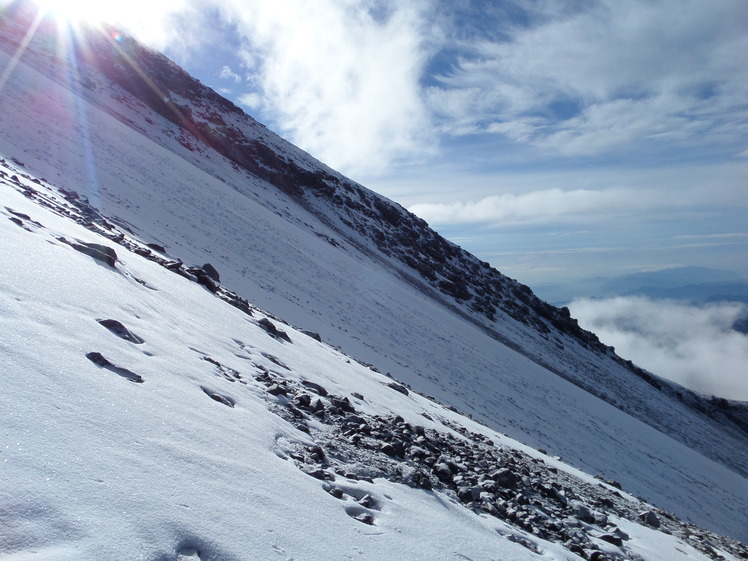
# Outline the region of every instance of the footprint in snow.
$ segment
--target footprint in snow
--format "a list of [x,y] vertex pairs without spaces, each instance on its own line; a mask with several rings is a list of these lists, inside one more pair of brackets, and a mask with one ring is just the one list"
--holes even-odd
[[127,369],[114,365],[99,352],[88,352],[85,357],[98,366],[113,372],[122,377],[132,382],[139,383],[143,383],[144,379],[139,375]]
[[[212,541],[196,537],[189,537],[180,541],[175,549],[169,554],[159,557],[154,561],[240,561],[240,559],[223,550]],[[176,553],[176,558],[173,554]]]

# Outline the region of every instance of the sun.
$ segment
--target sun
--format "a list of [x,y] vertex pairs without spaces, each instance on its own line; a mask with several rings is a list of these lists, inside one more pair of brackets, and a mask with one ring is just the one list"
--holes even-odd
[[121,30],[154,48],[163,49],[174,36],[176,27],[170,19],[178,14],[189,12],[192,2],[187,0],[30,0],[44,15],[45,19],[52,20],[61,28],[74,31],[80,27],[114,27]]
[[112,6],[110,2],[98,0],[36,0],[39,6],[46,16],[54,19],[58,24],[68,26],[75,26],[79,24],[97,24],[108,22],[114,14],[108,6]]

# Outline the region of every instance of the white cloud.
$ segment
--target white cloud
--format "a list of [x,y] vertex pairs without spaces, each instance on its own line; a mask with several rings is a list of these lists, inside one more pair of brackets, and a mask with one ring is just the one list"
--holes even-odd
[[733,399],[748,400],[748,336],[731,329],[736,319],[748,312],[745,305],[737,303],[721,303],[704,306],[695,306],[676,301],[657,301],[642,297],[619,297],[605,300],[582,299],[573,301],[569,306],[573,316],[579,320],[581,326],[595,332],[605,344],[613,345],[619,355],[660,376],[667,378],[699,392]]
[[220,74],[219,72],[219,77],[223,79],[231,80],[238,84],[242,81],[242,78],[229,67],[230,66],[225,65],[221,69]]
[[650,0],[575,2],[562,1],[481,3],[378,0],[170,0],[135,11],[122,8],[116,16],[148,43],[186,58],[208,56],[230,36],[232,52],[251,70],[248,92],[261,97],[262,118],[330,165],[350,174],[372,176],[401,161],[417,163],[437,152],[440,139],[485,132],[565,156],[649,150],[651,144],[666,148],[702,146],[711,150],[730,145],[729,155],[745,154],[744,138],[748,131],[748,59],[738,54],[748,51],[748,34],[744,0]]
[[585,189],[565,190],[554,188],[518,194],[503,194],[486,197],[474,202],[423,203],[411,206],[409,210],[433,224],[487,223],[499,225],[534,224],[544,224],[556,222],[590,223],[608,219],[612,214],[620,219],[629,214],[634,214],[673,203],[666,194],[651,190],[634,192],[628,189],[589,190]]
[[571,155],[599,153],[646,140],[665,143],[684,142],[695,144],[739,141],[745,138],[747,114],[744,103],[748,94],[748,61],[737,54],[748,50],[746,14],[742,0],[727,0],[718,4],[702,0],[619,1],[606,0],[586,4],[586,8],[548,18],[548,11],[537,14],[534,23],[509,29],[501,41],[458,41],[465,53],[455,69],[442,75],[442,86],[430,89],[431,108],[442,117],[443,126],[456,134],[468,132],[499,132],[514,140]]
[[245,106],[251,110],[255,110],[259,109],[262,105],[262,98],[259,94],[255,93],[247,93],[239,96],[237,100],[240,104]]
[[[416,160],[433,153],[436,139],[420,83],[425,66],[439,41],[429,15],[437,8],[427,0],[400,2],[389,0],[172,0],[136,13],[122,9],[112,18],[156,49],[166,49],[183,63],[212,56],[223,48],[228,37],[237,42],[230,50],[252,74],[245,78],[251,89],[237,101],[251,108],[262,107],[264,119],[290,139],[328,164],[349,174],[378,173],[394,162]],[[225,66],[220,77],[236,80],[240,76]]]
[[182,25],[175,25],[175,17],[183,18],[187,22],[196,20],[199,16],[195,0],[163,0],[155,2],[151,0],[130,0],[126,2],[104,2],[91,0],[102,19],[109,22],[124,26],[129,32],[156,49],[163,50],[166,46],[181,42],[184,38],[181,34]]
[[356,0],[322,0],[312,3],[301,0],[250,1],[223,1],[220,6],[223,20],[233,26],[256,63],[263,106],[293,141],[334,167],[352,173],[376,171],[403,157],[417,157],[429,152],[432,140],[429,117],[421,96],[419,81],[429,54],[424,14],[429,4],[420,1],[403,3]]

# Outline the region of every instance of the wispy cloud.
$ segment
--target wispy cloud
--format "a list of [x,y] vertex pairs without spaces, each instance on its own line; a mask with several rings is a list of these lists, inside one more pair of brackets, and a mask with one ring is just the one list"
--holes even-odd
[[474,202],[429,203],[413,205],[410,210],[430,222],[438,224],[448,224],[481,222],[499,225],[534,224],[546,224],[556,222],[594,223],[608,218],[613,213],[620,217],[626,214],[641,212],[669,202],[665,194],[654,191],[640,191],[635,196],[630,189],[589,190],[579,189],[567,191],[555,188],[519,194],[504,194],[486,197]]
[[605,300],[582,299],[573,301],[568,307],[582,326],[593,331],[606,343],[615,347],[617,353],[652,372],[700,392],[735,399],[748,400],[748,336],[732,329],[736,320],[748,313],[746,306],[738,303],[722,303],[705,306],[693,306],[679,301],[657,301],[641,297],[619,297]]
[[221,69],[219,73],[219,77],[223,79],[230,80],[237,84],[241,82],[242,80],[241,76],[234,72],[228,65],[224,65]]
[[[675,0],[618,2],[606,0],[582,4],[579,10],[547,9],[542,12],[528,10],[524,20],[506,29],[504,36],[495,41],[483,36],[455,39],[463,51],[455,66],[442,74],[438,85],[432,87],[430,101],[435,112],[443,117],[443,125],[457,134],[468,132],[497,132],[512,139],[570,155],[597,153],[629,146],[633,142],[677,143],[738,142],[745,136],[748,113],[744,104],[748,90],[748,62],[735,54],[748,49],[748,38],[745,33],[746,7],[740,0],[728,0],[717,4],[696,0]],[[572,6],[565,2],[550,2],[547,6]]]

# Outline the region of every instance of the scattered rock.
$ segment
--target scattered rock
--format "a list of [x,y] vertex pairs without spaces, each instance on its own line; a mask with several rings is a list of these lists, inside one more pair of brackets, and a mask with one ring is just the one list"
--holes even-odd
[[403,456],[397,452],[399,451],[391,444],[387,443],[382,445],[380,449],[382,453],[383,453],[390,457],[395,458]]
[[219,285],[217,281],[211,277],[209,273],[203,267],[191,267],[186,269],[187,273],[194,276],[198,284],[202,285],[212,293],[215,294],[219,291]]
[[335,407],[344,412],[355,413],[356,409],[352,405],[347,397],[342,397],[332,396],[330,399],[331,406]]
[[452,483],[453,479],[453,475],[452,471],[447,464],[442,462],[434,465],[432,471],[441,482],[447,484]]
[[619,537],[615,535],[611,534],[605,534],[600,536],[600,539],[607,542],[617,546],[620,547],[623,545],[623,540]]
[[376,501],[372,498],[370,494],[367,494],[357,501],[359,505],[369,509],[373,509],[377,507]]
[[508,468],[502,468],[488,475],[499,485],[505,488],[514,488],[521,480],[520,476]]
[[404,386],[395,382],[391,382],[387,384],[387,386],[396,391],[403,394],[404,395],[409,395],[409,390]]
[[336,478],[332,474],[320,468],[309,468],[301,470],[305,473],[310,476],[320,480],[333,480]]
[[151,249],[160,253],[165,254],[166,254],[166,249],[162,245],[154,243],[147,243],[146,246]]
[[322,339],[319,333],[307,330],[301,330],[301,332],[310,337],[318,341],[318,342],[322,342]]
[[220,283],[220,276],[218,272],[210,263],[207,263],[202,266],[202,269],[208,276],[210,278],[217,283]]
[[649,510],[639,514],[639,519],[645,524],[651,527],[656,528],[660,528],[661,524],[660,520],[654,512]]
[[139,383],[143,383],[144,379],[139,375],[127,369],[116,366],[107,359],[99,352],[88,352],[85,357],[98,366],[107,369],[132,382]]
[[591,523],[595,523],[595,517],[588,507],[582,503],[575,501],[572,506],[573,506],[573,513],[576,517],[578,519],[584,522]]
[[268,387],[266,391],[270,394],[275,396],[282,395],[287,395],[287,389],[282,386],[278,384],[274,384],[269,387]]
[[179,261],[174,261],[170,262],[166,262],[163,266],[169,270],[176,272],[180,271],[183,266],[183,262]]
[[351,514],[352,518],[358,521],[368,525],[374,525],[375,519],[370,513],[366,512],[355,514]]
[[290,338],[285,331],[280,330],[267,318],[261,318],[258,323],[267,333],[276,338],[282,339],[291,342]]
[[119,321],[112,319],[101,319],[96,321],[114,334],[119,337],[135,344],[143,344],[145,341],[141,338],[130,331]]
[[330,494],[330,495],[338,499],[342,499],[344,495],[344,494],[343,490],[339,487],[332,487],[328,489],[325,490]]
[[295,396],[293,400],[294,404],[302,408],[306,408],[311,406],[311,395],[304,393]]
[[79,243],[67,242],[74,249],[108,265],[113,268],[117,261],[117,255],[114,249],[101,244],[84,242]]
[[306,380],[303,380],[301,383],[307,388],[311,390],[322,397],[326,397],[328,394],[327,390],[322,386],[314,382]]
[[235,407],[235,401],[228,397],[215,392],[205,387],[201,386],[201,388],[205,394],[209,396],[210,398],[231,408]]

